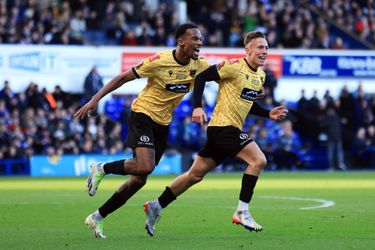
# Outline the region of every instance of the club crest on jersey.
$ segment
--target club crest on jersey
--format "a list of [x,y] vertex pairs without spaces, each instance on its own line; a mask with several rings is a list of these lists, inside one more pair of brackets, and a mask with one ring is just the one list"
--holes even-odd
[[170,76],[172,76],[173,72],[171,69],[169,72],[168,72]]
[[166,90],[177,93],[187,93],[189,92],[190,84],[191,83],[185,83],[183,84],[167,84],[166,86]]
[[190,70],[190,76],[193,77],[195,76],[197,70]]
[[256,91],[251,89],[245,88],[244,88],[240,96],[243,99],[251,101],[251,100],[259,95],[260,91]]
[[148,57],[148,58],[150,62],[154,61],[158,59],[160,59],[160,55],[156,54],[155,55]]

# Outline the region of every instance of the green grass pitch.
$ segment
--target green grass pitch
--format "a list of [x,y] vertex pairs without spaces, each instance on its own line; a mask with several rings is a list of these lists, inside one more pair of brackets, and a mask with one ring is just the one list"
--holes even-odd
[[[176,176],[150,176],[147,185],[121,208],[106,219],[104,226],[104,231],[108,238],[104,240],[95,239],[84,224],[85,217],[101,205],[127,177],[105,177],[95,197],[89,197],[85,192],[85,178],[0,178],[0,249],[229,249],[375,249],[375,172],[302,173],[298,172],[278,173],[265,172],[259,180],[251,206],[251,211],[255,219],[264,227],[264,231],[258,233],[246,231],[243,227],[231,223],[231,217],[237,204],[242,174],[210,174],[200,183],[189,190],[162,212],[162,218],[156,226],[155,237],[149,237],[144,229],[145,217],[142,206],[145,201],[155,199]],[[308,209],[318,206],[329,206],[322,208]]]

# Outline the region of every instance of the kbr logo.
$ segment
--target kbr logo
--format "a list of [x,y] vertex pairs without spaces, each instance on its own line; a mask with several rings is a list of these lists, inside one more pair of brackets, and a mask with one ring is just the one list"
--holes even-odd
[[302,57],[286,56],[285,60],[290,62],[289,71],[290,74],[295,75],[295,74],[300,75],[319,75],[322,70],[322,59],[318,57],[310,57],[304,56],[306,57]]
[[55,72],[57,69],[57,58],[56,54],[52,53],[51,53],[32,52],[34,53],[30,53],[11,55],[9,57],[9,64],[10,68],[25,70],[31,71],[48,73],[49,72]]
[[141,141],[146,143],[150,141],[149,137],[145,135],[142,135],[140,138]]

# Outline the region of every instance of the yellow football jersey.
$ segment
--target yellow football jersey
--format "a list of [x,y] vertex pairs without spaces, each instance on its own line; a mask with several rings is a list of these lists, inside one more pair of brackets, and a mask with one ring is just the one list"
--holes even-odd
[[196,76],[210,66],[206,59],[200,57],[198,60],[191,59],[189,63],[186,65],[179,64],[175,59],[174,50],[167,50],[169,51],[160,52],[150,57],[145,59],[139,64],[132,69],[137,78],[149,78],[146,86],[141,92],[136,100],[132,103],[132,110],[135,112],[140,112],[150,116],[152,120],[161,125],[168,125],[172,119],[172,111],[176,108],[183,98],[185,94],[193,89],[195,75]]
[[221,62],[217,65],[220,78],[219,83],[219,90],[215,108],[208,126],[233,126],[242,129],[245,120],[253,104],[250,97],[254,97],[261,92],[265,78],[265,72],[259,67],[257,71],[255,72],[251,69],[245,59],[232,59]]

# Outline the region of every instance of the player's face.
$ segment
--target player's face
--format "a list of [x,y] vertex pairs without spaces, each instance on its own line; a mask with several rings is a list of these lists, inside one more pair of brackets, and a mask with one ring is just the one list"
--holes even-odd
[[184,54],[188,57],[194,59],[192,60],[196,60],[198,59],[200,50],[202,46],[202,37],[201,32],[198,30],[200,29],[192,28],[191,29],[187,29],[182,39],[181,47],[183,48]]
[[257,68],[257,67],[265,65],[265,63],[268,53],[269,45],[268,47],[268,42],[263,38],[256,38],[249,43],[248,43],[245,49],[247,53],[247,59],[250,65]]

